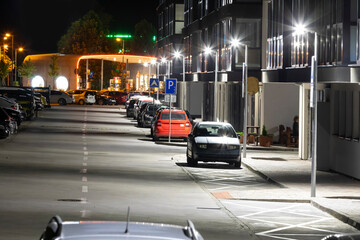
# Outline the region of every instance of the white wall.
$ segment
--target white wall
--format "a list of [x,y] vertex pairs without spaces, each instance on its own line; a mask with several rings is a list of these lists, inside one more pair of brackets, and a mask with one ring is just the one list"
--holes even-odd
[[265,125],[268,133],[270,134],[274,134],[274,141],[278,141],[278,128],[280,124],[284,125],[286,130],[287,126],[291,128],[293,124],[293,120],[295,116],[299,116],[299,92],[300,86],[296,84],[292,83],[263,83],[263,87],[261,101],[262,108],[261,115],[261,130],[263,125]]

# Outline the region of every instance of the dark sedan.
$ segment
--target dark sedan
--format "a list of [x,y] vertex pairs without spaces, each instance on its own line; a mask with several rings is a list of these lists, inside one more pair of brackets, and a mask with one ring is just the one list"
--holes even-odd
[[187,148],[187,163],[191,166],[197,166],[198,161],[209,162],[225,162],[231,164],[233,164],[235,168],[240,168],[241,164],[241,158],[240,143],[236,133],[234,129],[231,124],[227,123],[215,122],[197,122],[194,126],[192,131],[188,137]]

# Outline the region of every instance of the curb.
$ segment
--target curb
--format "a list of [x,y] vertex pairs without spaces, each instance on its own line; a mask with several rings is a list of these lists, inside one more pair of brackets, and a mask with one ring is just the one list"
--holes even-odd
[[339,220],[359,230],[360,230],[360,223],[352,219],[345,215],[330,208],[324,206],[317,202],[313,200],[311,200],[311,205],[329,214]]
[[260,171],[259,171],[256,169],[247,164],[243,161],[242,160],[242,164],[251,171],[256,174],[263,178],[265,180],[281,188],[287,188],[286,186],[274,180],[266,175]]

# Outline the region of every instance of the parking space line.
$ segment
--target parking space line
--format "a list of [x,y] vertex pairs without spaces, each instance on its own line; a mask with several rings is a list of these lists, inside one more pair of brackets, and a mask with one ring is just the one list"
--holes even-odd
[[83,193],[87,193],[88,191],[88,186],[82,186],[82,191]]

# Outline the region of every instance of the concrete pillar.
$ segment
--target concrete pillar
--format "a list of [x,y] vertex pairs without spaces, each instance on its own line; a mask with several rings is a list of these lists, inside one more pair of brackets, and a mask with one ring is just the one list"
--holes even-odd
[[310,148],[311,138],[310,140],[311,134],[311,119],[309,106],[310,96],[309,97],[310,91],[310,84],[308,83],[304,83],[300,86],[299,103],[299,154],[299,158],[306,160],[309,159]]

